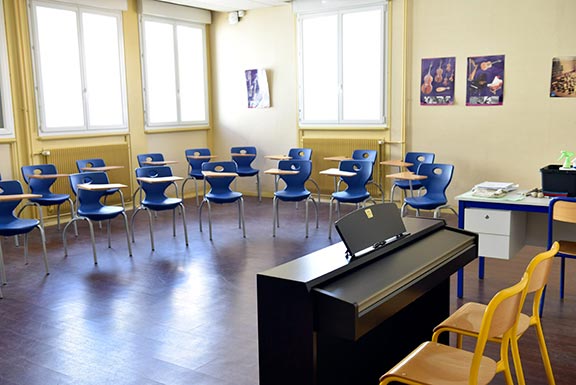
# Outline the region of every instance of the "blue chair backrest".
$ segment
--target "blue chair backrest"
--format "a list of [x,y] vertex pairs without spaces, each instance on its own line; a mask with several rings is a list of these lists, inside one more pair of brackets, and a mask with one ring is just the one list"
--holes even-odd
[[104,167],[105,163],[103,159],[99,158],[93,158],[91,159],[77,160],[76,163],[78,170],[78,172],[82,173],[83,172],[87,172],[82,170],[83,168],[92,167]]
[[147,153],[145,154],[141,154],[137,155],[137,159],[139,166],[140,167],[144,167],[149,166],[143,162],[156,161],[164,161],[164,157],[163,154],[159,153]]
[[445,192],[449,185],[453,176],[454,166],[450,164],[424,163],[419,166],[418,174],[427,176],[427,178],[421,181],[422,185],[426,188],[426,192],[425,196],[443,203],[447,202]]
[[106,190],[94,190],[94,191],[79,189],[77,185],[86,183],[103,184],[108,184],[109,180],[107,174],[104,172],[84,172],[80,173],[69,175],[71,189],[78,198],[79,209],[81,208],[85,210],[96,209],[103,206],[100,202],[100,198],[106,194]]
[[278,166],[279,170],[286,170],[299,171],[299,174],[287,175],[280,175],[280,177],[286,184],[285,191],[292,192],[299,192],[306,191],[304,184],[309,178],[311,174],[312,168],[312,162],[309,160],[294,159],[290,160],[283,160],[279,161]]
[[367,160],[372,162],[373,165],[376,161],[377,157],[377,151],[375,150],[368,150],[356,149],[358,150],[354,150],[352,155],[352,159],[357,160]]
[[[354,150],[352,155],[352,159],[359,160],[365,160],[370,161],[372,162],[372,166],[373,168],[377,158],[377,151],[375,150],[368,150],[356,149],[358,150]],[[372,180],[372,175],[373,169],[370,175],[369,180]]]
[[[228,193],[231,192],[230,185],[235,178],[233,175],[229,177],[205,177],[206,181],[210,184],[211,189],[210,192],[214,194]],[[233,161],[219,161],[217,162],[206,162],[202,164],[202,171],[225,172],[237,173],[237,164]]]
[[[135,169],[136,177],[147,177],[151,178],[160,177],[168,177],[173,175],[170,166],[150,166],[148,167],[142,167]],[[165,196],[164,191],[174,182],[167,182],[145,183],[140,182],[141,187],[144,191],[146,193],[146,197],[150,199],[159,198],[164,198]]]
[[[13,212],[21,201],[20,199],[15,201],[0,201],[0,225],[6,223],[10,222],[14,220],[15,216]],[[8,195],[23,194],[23,189],[21,183],[17,180],[7,180],[3,181],[0,181],[0,195]]]
[[370,160],[342,160],[339,165],[339,170],[344,171],[355,172],[357,175],[349,177],[343,176],[342,179],[347,185],[346,191],[352,194],[364,194],[367,190],[365,186],[371,177],[373,165]]
[[[256,156],[236,156],[232,155],[232,160],[237,163],[238,170],[252,170],[251,163],[255,160]],[[252,154],[256,155],[257,153],[256,147],[250,146],[245,146],[243,147],[231,147],[231,154],[237,153],[244,154]]]
[[185,154],[189,167],[188,171],[190,176],[201,176],[202,167],[201,167],[203,163],[211,161],[208,159],[199,159],[187,158],[190,156],[207,156],[211,155],[210,149],[206,148],[195,148],[193,149],[186,149]]
[[288,157],[289,156],[294,160],[299,160],[297,159],[306,160],[311,160],[312,154],[312,149],[310,148],[291,148],[288,153]]
[[414,164],[406,168],[410,171],[416,173],[418,172],[418,167],[423,163],[434,163],[435,157],[435,153],[421,152],[408,152],[405,157],[405,161]]
[[57,174],[57,170],[55,165],[51,164],[43,164],[37,165],[22,166],[21,170],[24,180],[29,186],[31,192],[37,194],[47,194],[51,193],[50,188],[56,181],[56,178],[52,179],[44,179],[30,178],[30,175],[41,174],[46,175],[53,174]]

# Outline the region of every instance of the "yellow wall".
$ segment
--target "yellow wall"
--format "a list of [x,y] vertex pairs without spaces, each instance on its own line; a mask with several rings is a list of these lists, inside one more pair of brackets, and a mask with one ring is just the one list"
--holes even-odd
[[[455,163],[455,175],[448,194],[454,196],[485,180],[520,182],[521,188],[530,189],[541,185],[539,168],[557,162],[561,150],[576,151],[576,98],[549,98],[552,57],[558,56],[576,56],[576,24],[572,21],[576,11],[576,2],[572,0],[551,0],[544,2],[533,0],[485,0],[481,2],[454,0],[410,0],[411,48],[409,52],[412,59],[410,70],[412,82],[408,85],[409,113],[407,124],[410,148],[416,150],[431,150],[437,154],[437,162]],[[504,102],[502,106],[465,107],[466,71],[467,57],[505,54],[505,79]],[[457,57],[456,76],[455,105],[438,107],[419,106],[419,78],[421,58],[453,56]]]

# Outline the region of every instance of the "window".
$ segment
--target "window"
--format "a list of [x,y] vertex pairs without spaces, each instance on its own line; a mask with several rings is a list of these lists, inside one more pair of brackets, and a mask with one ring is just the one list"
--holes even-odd
[[8,64],[7,49],[5,31],[3,8],[3,1],[0,0],[0,137],[14,137],[13,113],[11,100],[10,81]]
[[121,16],[120,12],[38,1],[32,1],[31,6],[32,28],[40,135],[110,131],[127,131],[127,108],[124,71]]
[[144,92],[146,125],[150,129],[155,129],[168,127],[208,125],[208,119],[205,29],[205,25],[149,16],[145,15],[142,19]]
[[299,48],[299,119],[301,124],[360,125],[381,125],[385,123],[385,54],[386,50],[385,5],[298,15]]

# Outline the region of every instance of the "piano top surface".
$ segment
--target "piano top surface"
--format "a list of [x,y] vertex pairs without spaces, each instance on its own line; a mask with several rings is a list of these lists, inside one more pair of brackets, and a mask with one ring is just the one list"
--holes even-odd
[[390,245],[358,258],[349,259],[346,255],[346,246],[340,242],[260,273],[257,275],[298,282],[306,285],[310,291],[315,286],[331,279],[349,270],[357,268],[394,250],[402,249],[401,245],[413,243],[413,239],[418,239],[427,234],[445,228],[444,221],[427,218],[404,217],[404,221],[407,230],[411,235]]
[[334,297],[351,304],[356,304],[358,312],[362,312],[379,301],[405,286],[425,275],[447,262],[450,258],[462,251],[474,245],[474,237],[468,234],[455,231],[446,228],[429,235],[425,238],[399,249],[387,256],[376,260],[368,266],[360,268],[353,274],[344,275],[337,280],[321,285],[320,289]]

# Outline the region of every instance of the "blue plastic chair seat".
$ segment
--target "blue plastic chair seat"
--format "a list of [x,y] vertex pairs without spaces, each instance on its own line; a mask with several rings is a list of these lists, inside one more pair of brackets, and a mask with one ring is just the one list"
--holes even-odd
[[311,194],[311,192],[307,190],[306,190],[302,192],[295,193],[290,191],[282,190],[283,191],[279,191],[275,192],[275,196],[279,199],[283,200],[284,201],[296,202],[301,201],[308,198]]
[[0,222],[0,234],[4,236],[11,236],[15,235],[24,234],[32,231],[35,227],[39,225],[40,221],[33,219],[27,219],[15,218]]
[[232,203],[239,199],[243,196],[242,193],[233,191],[230,191],[226,192],[219,192],[216,194],[209,192],[206,195],[206,199],[209,199],[211,202],[216,203],[222,204],[223,203]]
[[77,212],[79,216],[88,218],[92,220],[100,221],[105,220],[112,219],[124,212],[124,207],[108,206],[103,206],[96,209],[91,207],[88,211],[84,210],[80,207]]
[[134,221],[136,216],[139,211],[146,211],[148,214],[150,234],[151,247],[153,251],[155,250],[153,224],[151,211],[172,211],[173,223],[173,236],[176,237],[175,214],[176,207],[180,210],[181,217],[183,224],[186,246],[189,246],[185,217],[185,210],[182,199],[178,197],[178,189],[175,190],[176,197],[170,197],[166,195],[166,191],[174,182],[162,181],[162,178],[173,176],[170,166],[151,166],[136,168],[135,173],[137,178],[161,178],[154,181],[149,181],[143,180],[139,181],[140,185],[140,194],[144,193],[145,195],[137,209],[133,211],[132,218],[132,240],[134,243]]
[[44,206],[48,206],[61,204],[67,201],[70,197],[68,194],[60,194],[48,193],[50,194],[45,194],[40,198],[29,199],[30,202],[38,203],[39,205]]
[[447,200],[443,199],[432,198],[427,196],[421,197],[413,197],[415,198],[409,197],[405,198],[406,204],[414,208],[422,209],[427,210],[432,210],[447,203]]
[[342,203],[355,203],[362,202],[370,197],[370,193],[368,192],[358,195],[360,194],[352,194],[347,191],[340,191],[342,192],[337,192],[332,194],[332,197]]
[[254,175],[258,174],[259,170],[255,169],[242,169],[238,168],[237,174],[242,177],[245,176],[254,176]]
[[[394,182],[395,186],[404,190],[408,190],[410,189],[410,185],[409,181],[403,180],[395,180]],[[412,188],[413,190],[417,190],[423,187],[422,183],[419,181],[412,181]]]
[[182,202],[182,199],[178,198],[166,198],[162,199],[143,199],[142,204],[150,209],[155,211],[172,210],[179,206]]

